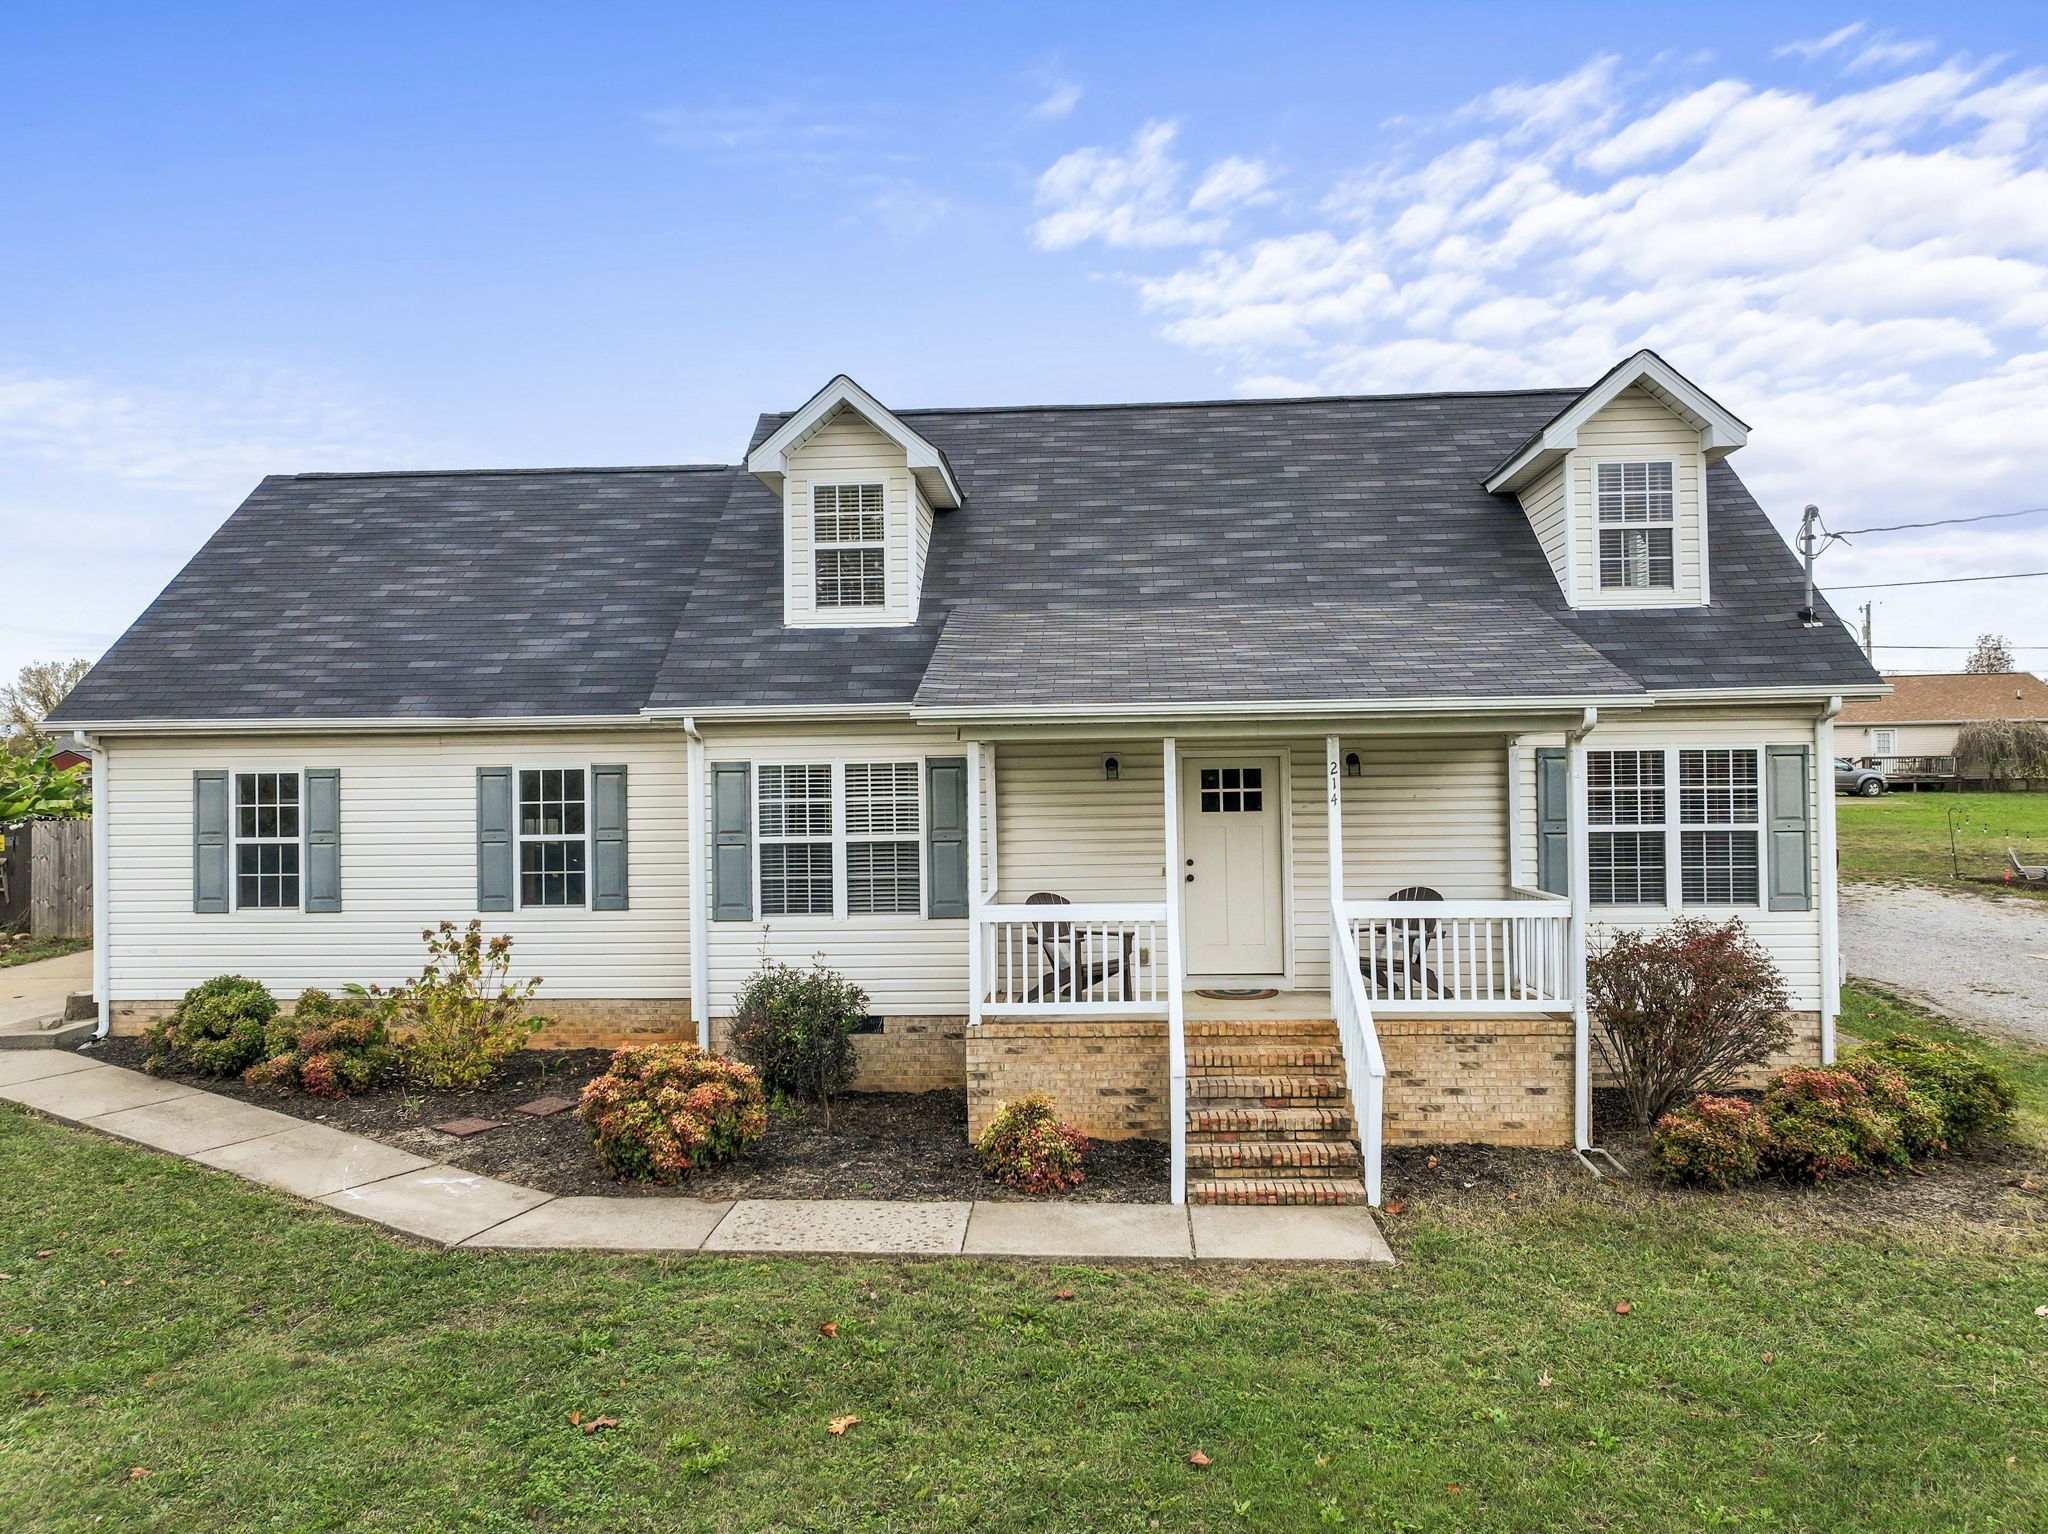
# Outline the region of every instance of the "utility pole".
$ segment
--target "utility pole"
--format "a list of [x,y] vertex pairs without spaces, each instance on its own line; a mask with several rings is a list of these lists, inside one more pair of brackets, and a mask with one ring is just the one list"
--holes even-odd
[[1804,509],[1798,537],[1798,545],[1804,567],[1804,604],[1799,614],[1802,625],[1810,627],[1819,625],[1814,598],[1814,563],[1817,551],[1816,528],[1820,514],[1817,506],[1809,504]]
[[1874,602],[1866,601],[1862,606],[1862,646],[1867,656],[1874,661],[1874,653],[1872,627],[1872,617]]

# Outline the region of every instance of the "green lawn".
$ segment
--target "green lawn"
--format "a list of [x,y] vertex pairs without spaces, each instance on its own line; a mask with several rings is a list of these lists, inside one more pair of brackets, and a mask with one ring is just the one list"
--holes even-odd
[[79,952],[92,946],[88,939],[36,938],[0,948],[0,969]]
[[1844,986],[1839,1021],[1843,1049],[1858,1040],[1867,1041],[1904,1033],[1958,1046],[2002,1068],[2017,1089],[2023,1137],[2048,1144],[2048,1051],[2009,1041],[1988,1038],[1953,1025],[1921,1007],[1870,982],[1854,981]]
[[[2048,793],[1896,793],[1872,800],[1845,797],[1836,799],[1841,874],[1847,880],[1904,880],[1953,884],[1955,874],[1997,876],[2004,868],[2007,847],[2016,848],[2025,862],[2048,862]],[[1951,862],[1950,822],[1954,822],[1955,858]]]
[[[215,1173],[0,1109],[0,1527],[12,1530],[444,1529],[1193,1530],[2014,1530],[2037,1527],[2048,1485],[2048,1253],[1988,1235],[1839,1231],[1803,1214],[1766,1220],[1711,1200],[1559,1196],[1470,1212],[1414,1207],[1393,1223],[1402,1264],[1392,1271],[1319,1271],[454,1254],[427,1250]],[[619,1424],[590,1435],[568,1419],[576,1411]],[[825,1430],[841,1414],[862,1419],[841,1439]]]

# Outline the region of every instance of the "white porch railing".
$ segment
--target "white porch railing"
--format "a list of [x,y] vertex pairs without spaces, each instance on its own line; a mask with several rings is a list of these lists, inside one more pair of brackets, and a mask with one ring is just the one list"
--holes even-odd
[[1166,907],[1163,903],[1097,903],[1058,905],[979,905],[973,918],[981,991],[978,1013],[985,1016],[1112,1017],[1166,1015],[1171,989]]
[[1332,1008],[1344,1060],[1348,1091],[1359,1139],[1364,1183],[1369,1204],[1377,1209],[1381,1202],[1381,1186],[1386,1065],[1374,1026],[1353,925],[1341,906],[1332,908]]
[[1518,899],[1432,902],[1346,901],[1341,909],[1358,956],[1351,961],[1360,973],[1368,1002],[1383,1009],[1472,1013],[1570,1009],[1574,1001],[1570,903],[1538,892],[1518,892]]

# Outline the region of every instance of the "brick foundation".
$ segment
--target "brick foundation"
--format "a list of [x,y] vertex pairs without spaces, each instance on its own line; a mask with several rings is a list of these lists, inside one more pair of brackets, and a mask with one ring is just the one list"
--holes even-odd
[[[1789,1048],[1772,1056],[1767,1064],[1740,1073],[1730,1085],[1746,1089],[1761,1089],[1771,1074],[1789,1067],[1817,1067],[1821,1059],[1820,1018],[1818,1012],[1796,1012],[1789,1015],[1795,1041]],[[1592,1080],[1596,1089],[1615,1085],[1613,1074],[1605,1068],[1598,1042],[1596,1025],[1591,1061]]]
[[1000,1102],[1038,1090],[1051,1093],[1061,1119],[1099,1139],[1167,1138],[1169,1133],[1169,1071],[1165,1021],[1060,1021],[990,1021],[966,1032],[965,1055],[970,1138],[986,1127]]
[[[856,1034],[854,1041],[861,1065],[851,1089],[858,1092],[923,1092],[961,1088],[965,1079],[965,1017],[923,1016],[883,1016],[880,1032]],[[714,1018],[712,1028],[714,1050],[730,1053],[730,1019]]]
[[1566,1146],[1572,1142],[1572,1020],[1567,1016],[1484,1020],[1378,1018],[1375,1024],[1387,1065],[1385,1135],[1387,1144],[1476,1142],[1533,1147]]
[[[544,998],[537,1000],[536,1009],[549,1023],[531,1041],[532,1047],[551,1049],[616,1048],[631,1044],[695,1041],[688,1000],[683,998],[612,999]],[[111,1009],[111,1032],[117,1035],[137,1035],[177,1006],[176,999],[116,1003]]]

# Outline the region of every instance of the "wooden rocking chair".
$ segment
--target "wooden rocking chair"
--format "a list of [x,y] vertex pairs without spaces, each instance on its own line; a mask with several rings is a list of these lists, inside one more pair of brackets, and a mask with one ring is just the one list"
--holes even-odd
[[[1121,935],[1120,954],[1088,953],[1084,933],[1072,922],[1037,922],[1029,931],[1029,941],[1040,953],[1044,966],[1039,979],[1026,994],[1026,1001],[1074,1002],[1088,999],[1088,993],[1112,979],[1122,977],[1121,1000],[1133,1000],[1135,933],[1126,929]],[[1027,897],[1027,906],[1064,906],[1072,903],[1064,896],[1041,891]]]
[[[1360,968],[1373,987],[1376,999],[1397,1003],[1403,1000],[1441,997],[1446,993],[1436,972],[1427,965],[1427,952],[1437,933],[1436,919],[1421,917],[1394,921],[1387,926],[1394,952],[1390,954],[1377,942],[1361,955]],[[1437,889],[1414,885],[1392,892],[1388,900],[1404,902],[1441,902],[1445,899]]]

